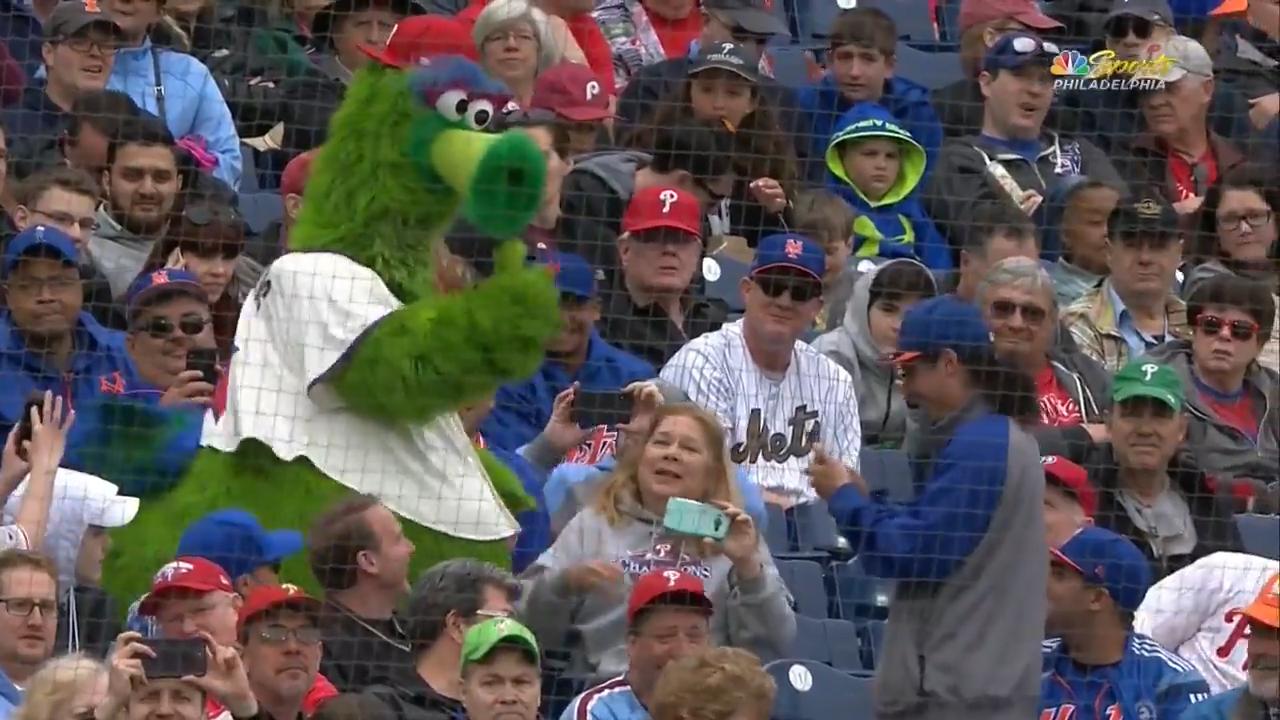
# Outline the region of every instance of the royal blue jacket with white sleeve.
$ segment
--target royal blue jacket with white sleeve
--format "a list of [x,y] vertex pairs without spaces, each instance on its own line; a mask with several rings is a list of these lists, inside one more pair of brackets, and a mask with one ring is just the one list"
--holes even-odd
[[1042,645],[1043,660],[1041,720],[1180,720],[1190,707],[1209,698],[1210,690],[1207,682],[1193,666],[1145,635],[1130,633],[1122,661],[1111,665],[1087,667],[1076,662],[1069,656],[1062,638],[1047,639]]

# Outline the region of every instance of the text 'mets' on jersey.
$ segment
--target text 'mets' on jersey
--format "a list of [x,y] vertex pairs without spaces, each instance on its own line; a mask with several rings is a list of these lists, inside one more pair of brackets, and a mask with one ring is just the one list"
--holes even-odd
[[691,401],[713,412],[724,426],[731,451],[731,460],[742,467],[756,484],[764,490],[807,502],[816,498],[805,473],[811,461],[813,444],[821,443],[830,456],[857,470],[861,441],[861,428],[854,385],[848,372],[804,342],[796,341],[789,366],[782,378],[770,378],[752,360],[743,335],[743,319],[712,333],[705,334],[685,345],[664,367],[659,377],[683,390]]
[[373,271],[341,255],[329,253],[291,253],[273,263],[244,304],[237,331],[225,414],[215,422],[207,419],[202,444],[229,453],[244,439],[254,438],[266,444],[284,461],[304,456],[329,477],[353,490],[378,495],[393,511],[428,528],[459,538],[487,541],[508,538],[517,532],[519,525],[497,495],[456,413],[447,413],[423,425],[389,428],[386,423],[351,412],[325,379],[341,371],[348,355],[356,350],[361,335],[375,327],[380,319],[402,307],[400,302]]

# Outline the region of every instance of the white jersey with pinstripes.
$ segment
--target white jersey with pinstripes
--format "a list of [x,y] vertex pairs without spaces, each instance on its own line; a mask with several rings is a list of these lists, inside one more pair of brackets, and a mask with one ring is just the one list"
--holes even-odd
[[812,446],[819,441],[831,456],[856,470],[861,442],[861,430],[854,384],[846,370],[805,343],[796,341],[789,366],[781,377],[770,377],[753,362],[743,335],[743,320],[737,320],[715,332],[702,335],[679,350],[660,372],[661,379],[682,389],[693,402],[717,415],[725,429],[731,448],[731,457],[761,489],[807,503],[816,497],[805,472],[812,458]]

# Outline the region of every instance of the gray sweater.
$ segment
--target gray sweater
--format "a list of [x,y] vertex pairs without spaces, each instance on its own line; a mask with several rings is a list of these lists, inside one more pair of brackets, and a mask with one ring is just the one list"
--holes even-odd
[[[623,520],[613,527],[600,512],[592,508],[582,510],[572,519],[547,551],[522,575],[521,617],[548,648],[565,648],[572,629],[583,665],[572,669],[599,679],[621,675],[628,666],[626,647],[626,607],[631,585],[640,576],[654,569],[679,569],[702,578],[715,609],[711,619],[712,643],[749,649],[765,662],[789,655],[797,628],[789,594],[774,565],[762,537],[758,554],[764,565],[764,574],[751,581],[739,583],[731,569],[731,562],[723,556],[699,558],[698,540],[664,536],[660,520],[629,500],[622,509]],[[585,596],[575,596],[567,586],[563,571],[578,564],[603,559],[620,565],[627,576],[622,585],[599,589]]]

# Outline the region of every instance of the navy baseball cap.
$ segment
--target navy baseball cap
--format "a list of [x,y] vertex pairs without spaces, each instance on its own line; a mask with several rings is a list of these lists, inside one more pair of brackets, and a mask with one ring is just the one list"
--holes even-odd
[[126,293],[127,314],[131,318],[144,306],[147,300],[163,293],[178,293],[190,295],[202,301],[208,302],[208,295],[194,274],[186,270],[170,268],[163,268],[155,271],[141,273],[131,284]]
[[984,57],[982,69],[992,74],[1000,70],[1017,70],[1032,64],[1038,64],[1048,69],[1057,55],[1062,51],[1055,43],[1045,41],[1037,35],[1023,32],[1012,32],[1000,36]]
[[176,555],[180,557],[200,557],[213,562],[225,570],[232,580],[251,573],[261,567],[274,564],[304,549],[303,533],[295,530],[266,530],[251,512],[232,508],[214,511],[194,521],[183,532],[180,538]]
[[749,274],[753,276],[767,269],[786,268],[797,270],[820,281],[824,276],[826,268],[825,251],[816,243],[807,237],[797,234],[773,234],[760,239]]
[[958,353],[966,349],[987,348],[992,345],[992,334],[977,306],[952,294],[945,294],[913,305],[904,316],[899,332],[898,349],[892,356],[893,363],[900,365],[910,363],[922,356],[934,356],[944,349],[950,349]]
[[78,253],[74,240],[65,233],[55,227],[43,225],[35,225],[15,235],[5,247],[0,266],[0,277],[7,277],[21,259],[30,255],[38,255],[62,260],[66,264],[77,264]]
[[1118,607],[1131,613],[1137,610],[1152,582],[1152,575],[1149,561],[1132,541],[1111,531],[1095,526],[1085,526],[1058,548],[1050,550],[1054,559],[1081,574],[1086,583],[1104,588]]
[[596,296],[597,291],[595,270],[583,257],[570,253],[557,252],[546,255],[546,262],[555,270],[555,284],[560,293],[574,296],[583,299],[590,299]]

